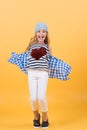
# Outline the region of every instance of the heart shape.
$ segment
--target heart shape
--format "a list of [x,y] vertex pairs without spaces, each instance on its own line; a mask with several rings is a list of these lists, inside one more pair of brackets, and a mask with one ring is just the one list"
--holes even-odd
[[37,60],[39,60],[39,58],[40,58],[45,55],[46,55],[46,48],[42,47],[38,49],[32,49],[31,56]]

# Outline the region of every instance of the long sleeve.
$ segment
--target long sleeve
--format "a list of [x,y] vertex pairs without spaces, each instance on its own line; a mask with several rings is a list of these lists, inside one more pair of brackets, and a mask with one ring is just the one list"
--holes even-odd
[[9,62],[18,66],[23,72],[27,74],[26,68],[28,63],[29,52],[23,52],[25,53],[16,54],[14,51],[13,53],[12,51],[11,56],[8,60],[8,62]]
[[50,59],[49,62],[49,78],[57,78],[61,80],[67,80],[70,78],[68,77],[71,72],[72,69],[70,65],[64,61],[58,58],[51,56],[48,58]]

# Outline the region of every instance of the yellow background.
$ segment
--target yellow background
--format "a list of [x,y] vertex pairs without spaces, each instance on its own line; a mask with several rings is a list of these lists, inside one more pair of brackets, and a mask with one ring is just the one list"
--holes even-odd
[[27,46],[30,39],[34,34],[34,28],[37,22],[45,22],[48,26],[52,49],[52,54],[57,57],[62,59],[68,63],[72,66],[72,72],[70,76],[71,79],[68,81],[61,81],[57,79],[49,79],[47,93],[47,98],[49,106],[48,116],[49,114],[50,127],[47,129],[53,130],[57,130],[55,129],[62,130],[87,130],[87,1],[85,0],[42,0],[0,0],[0,130],[33,130],[32,124],[33,116],[30,104],[29,98],[28,81],[27,77],[18,67],[7,62],[8,58],[11,56],[11,52],[14,51],[17,53],[23,52]]

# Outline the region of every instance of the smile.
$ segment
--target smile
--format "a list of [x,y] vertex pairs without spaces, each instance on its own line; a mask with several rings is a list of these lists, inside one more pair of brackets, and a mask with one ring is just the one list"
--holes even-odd
[[38,36],[38,38],[43,39],[45,37],[43,36]]

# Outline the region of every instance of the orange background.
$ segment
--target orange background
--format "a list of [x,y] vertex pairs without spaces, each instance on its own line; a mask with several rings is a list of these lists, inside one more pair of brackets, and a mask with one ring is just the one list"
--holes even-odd
[[47,98],[49,106],[49,117],[50,125],[49,129],[56,130],[56,129],[61,130],[83,130],[81,129],[87,130],[87,0],[72,0],[74,1],[66,0],[60,0],[62,1],[54,0],[43,0],[45,1],[37,0],[0,0],[0,130],[33,130],[32,124],[33,116],[30,104],[29,98],[28,81],[27,77],[18,67],[7,62],[8,58],[11,56],[11,52],[14,51],[17,53],[23,52],[26,48],[30,39],[34,34],[34,28],[37,22],[44,22],[48,25],[49,31],[50,41],[51,39],[52,54],[57,57],[62,59],[68,63],[72,66],[72,72],[70,76],[71,79],[68,81],[61,81],[57,79],[49,79],[47,93]]

